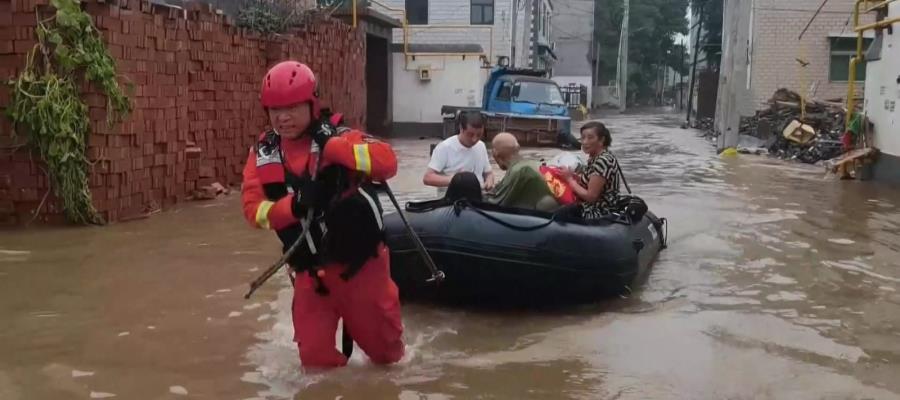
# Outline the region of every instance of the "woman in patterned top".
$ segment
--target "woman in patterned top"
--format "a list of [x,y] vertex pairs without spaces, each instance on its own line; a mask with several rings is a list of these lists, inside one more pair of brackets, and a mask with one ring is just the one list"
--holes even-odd
[[581,137],[582,149],[589,157],[588,163],[579,174],[569,173],[566,177],[566,181],[581,202],[581,215],[585,220],[598,219],[607,214],[611,205],[615,203],[619,192],[620,178],[620,167],[618,161],[608,150],[612,140],[610,132],[602,123],[594,121],[586,124],[581,128]]

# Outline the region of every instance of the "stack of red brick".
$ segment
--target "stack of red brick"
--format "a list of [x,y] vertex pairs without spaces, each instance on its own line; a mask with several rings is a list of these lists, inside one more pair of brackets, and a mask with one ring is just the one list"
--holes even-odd
[[[86,88],[85,100],[90,108],[91,132],[87,157],[95,163],[89,180],[95,206],[109,222],[140,214],[153,208],[170,206],[216,181],[228,185],[240,184],[242,167],[252,144],[267,122],[258,102],[259,82],[268,67],[288,57],[307,62],[319,75],[323,103],[344,113],[349,126],[362,126],[365,113],[365,34],[333,19],[314,19],[295,33],[266,39],[235,27],[205,4],[193,4],[185,11],[156,6],[140,0],[121,0],[112,4],[91,2],[86,5],[118,66],[123,81],[133,83],[133,111],[124,121],[110,126],[106,124],[106,99],[94,89]],[[8,118],[0,116],[0,224],[19,224],[29,220],[49,187],[39,162],[24,148],[15,149],[25,138],[15,138]],[[26,53],[34,46],[35,9],[48,0],[0,0],[0,80],[16,76],[24,65]],[[52,194],[39,219],[45,222],[62,222],[61,208]],[[0,87],[0,108],[8,106],[10,95],[6,86]]]

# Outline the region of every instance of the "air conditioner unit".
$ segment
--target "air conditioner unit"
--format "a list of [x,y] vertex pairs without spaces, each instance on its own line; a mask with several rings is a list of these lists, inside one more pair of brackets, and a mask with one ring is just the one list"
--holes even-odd
[[420,81],[430,81],[431,79],[431,66],[429,65],[421,65],[417,68],[418,76]]

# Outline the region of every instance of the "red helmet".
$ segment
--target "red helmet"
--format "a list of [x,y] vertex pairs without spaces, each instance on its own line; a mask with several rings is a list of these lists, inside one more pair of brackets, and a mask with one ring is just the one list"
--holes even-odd
[[260,95],[260,100],[263,107],[270,108],[285,107],[307,102],[311,104],[312,117],[318,118],[320,113],[320,106],[316,90],[317,86],[316,78],[312,70],[306,65],[296,61],[283,61],[270,69],[263,80]]

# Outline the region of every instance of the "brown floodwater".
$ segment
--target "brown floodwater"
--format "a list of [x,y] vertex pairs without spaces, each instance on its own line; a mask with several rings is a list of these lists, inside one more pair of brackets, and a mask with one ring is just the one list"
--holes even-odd
[[[407,356],[397,366],[375,367],[357,349],[348,367],[325,373],[303,373],[296,355],[289,315],[290,288],[281,274],[248,301],[242,299],[247,283],[278,256],[279,243],[272,233],[250,229],[241,218],[238,194],[203,203],[190,203],[143,220],[97,228],[44,228],[0,232],[0,400],[21,400],[114,398],[124,399],[674,399],[900,399],[900,190],[869,182],[841,181],[825,176],[823,168],[751,156],[721,158],[695,131],[678,129],[679,117],[662,113],[604,117],[614,136],[613,147],[633,188],[657,214],[670,220],[669,248],[661,253],[647,280],[632,295],[582,306],[544,312],[470,310],[421,304],[403,304]],[[402,200],[431,198],[435,190],[421,188],[420,180],[432,139],[395,141],[401,164],[401,174],[390,182]],[[560,150],[525,150],[528,157],[552,157]]]

